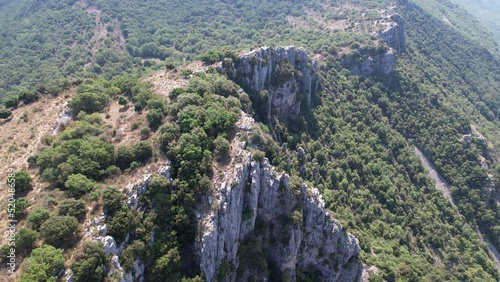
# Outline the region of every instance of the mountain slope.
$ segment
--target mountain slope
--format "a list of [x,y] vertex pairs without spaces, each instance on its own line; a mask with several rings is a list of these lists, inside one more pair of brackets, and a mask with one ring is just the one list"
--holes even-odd
[[469,12],[475,16],[484,26],[486,26],[495,37],[497,44],[500,44],[500,28],[499,30],[500,22],[500,17],[498,16],[500,11],[500,4],[496,1],[490,0],[472,1],[456,0],[451,1],[457,4],[464,8]]
[[[496,248],[500,248],[500,170],[498,149],[500,145],[500,74],[495,45],[488,32],[471,32],[481,26],[469,14],[447,1],[416,0],[384,1],[178,1],[48,1],[0,1],[2,34],[1,55],[6,58],[0,79],[4,104],[1,130],[12,134],[2,144],[2,167],[14,167],[15,175],[2,174],[2,179],[15,178],[18,189],[15,218],[19,221],[16,251],[20,267],[12,280],[33,281],[34,277],[53,277],[60,275],[79,281],[358,281],[498,281],[500,272],[482,235]],[[425,166],[431,163],[440,179],[448,185],[450,201],[436,186]],[[50,267],[40,267],[40,253],[52,258]],[[3,259],[9,251],[6,240],[0,249]],[[40,19],[40,27],[27,28],[34,20]],[[3,232],[9,222],[2,220]]]

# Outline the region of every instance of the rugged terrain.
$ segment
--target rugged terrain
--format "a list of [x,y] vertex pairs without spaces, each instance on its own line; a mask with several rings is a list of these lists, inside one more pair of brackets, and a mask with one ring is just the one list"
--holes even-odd
[[[0,75],[1,117],[0,180],[17,184],[15,213],[2,209],[0,232],[8,232],[8,218],[16,218],[16,272],[7,281],[180,281],[184,282],[219,281],[498,281],[500,236],[499,67],[494,39],[473,17],[448,1],[415,0],[383,1],[228,1],[219,0],[140,2],[135,0],[111,1],[0,1],[1,57],[5,58]],[[2,263],[6,262],[10,241],[6,236],[0,245]],[[9,202],[9,193],[1,192],[0,207]],[[31,30],[27,28],[35,20],[41,24]]]

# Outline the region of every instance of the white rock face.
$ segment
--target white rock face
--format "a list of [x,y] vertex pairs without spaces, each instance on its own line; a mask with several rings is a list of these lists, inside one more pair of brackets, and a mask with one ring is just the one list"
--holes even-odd
[[[218,280],[220,264],[229,262],[236,269],[240,266],[239,247],[249,238],[259,240],[265,248],[263,252],[267,259],[281,275],[289,277],[290,281],[295,281],[297,268],[315,271],[319,274],[319,281],[357,281],[361,280],[362,266],[357,257],[360,249],[358,240],[346,232],[325,210],[323,201],[317,189],[308,189],[304,186],[298,187],[290,187],[289,176],[285,174],[276,175],[266,159],[262,163],[250,161],[236,168],[231,183],[215,183],[216,197],[219,209],[212,209],[201,215],[200,227],[202,232],[196,245],[200,261],[200,268],[209,282]],[[238,272],[232,271],[223,278],[224,281],[247,281],[250,276],[257,281],[268,281],[268,275],[245,266]],[[292,213],[297,216],[295,222],[291,218]]]
[[[311,97],[321,88],[320,81],[316,74],[317,64],[310,59],[305,49],[288,46],[286,47],[263,47],[255,50],[243,55],[231,66],[221,66],[226,72],[229,77],[240,85],[251,97],[254,102],[262,90],[266,90],[269,92],[268,107],[267,111],[269,115],[272,107],[279,109],[280,115],[294,115],[299,114],[302,100],[308,105],[311,103]],[[292,66],[291,72],[282,72],[278,71],[284,62]]]
[[112,255],[116,255],[117,253],[117,244],[115,240],[112,236],[106,236],[102,241],[104,245],[105,252],[108,254]]
[[386,28],[382,31],[376,34],[376,36],[386,43],[392,48],[400,52],[405,49],[406,40],[404,23],[404,19],[398,14],[394,14],[389,17],[391,21]]

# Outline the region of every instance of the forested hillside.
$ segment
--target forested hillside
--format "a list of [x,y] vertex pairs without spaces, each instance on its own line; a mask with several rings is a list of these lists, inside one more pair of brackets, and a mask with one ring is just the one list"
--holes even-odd
[[[78,281],[499,281],[500,265],[494,251],[500,250],[500,57],[495,39],[476,19],[451,1],[417,0],[260,1],[192,0],[139,1],[135,0],[0,0],[0,81],[1,181],[16,182],[15,211],[2,211],[2,231],[7,230],[8,218],[17,220],[15,274],[8,277],[13,281],[55,281],[57,277]],[[0,245],[3,268],[10,252],[8,237]],[[0,193],[1,207],[10,200],[8,192]],[[431,165],[420,160],[419,151]]]
[[457,0],[453,0],[452,2],[459,5],[464,8],[477,18],[485,26],[493,33],[498,44],[500,44],[500,19],[499,15],[500,9],[500,2],[492,0],[471,1]]

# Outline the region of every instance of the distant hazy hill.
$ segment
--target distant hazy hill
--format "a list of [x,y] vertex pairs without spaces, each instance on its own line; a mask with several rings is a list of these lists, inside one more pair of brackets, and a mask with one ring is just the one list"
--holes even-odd
[[500,45],[500,1],[496,0],[452,0],[452,2],[460,5],[471,13],[494,34],[496,40]]

